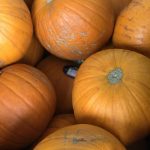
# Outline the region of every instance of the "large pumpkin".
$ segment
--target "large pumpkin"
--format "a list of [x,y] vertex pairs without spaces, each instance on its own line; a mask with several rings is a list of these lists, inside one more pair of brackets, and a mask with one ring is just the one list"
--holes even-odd
[[41,70],[41,71],[45,73],[50,80],[54,86],[56,92],[57,98],[57,102],[56,109],[57,113],[68,113],[72,112],[72,91],[73,83],[74,79],[67,75],[67,71],[65,71],[65,67],[67,70],[67,67],[69,72],[69,68],[73,68],[71,67],[75,65],[72,62],[60,59],[51,55],[44,59],[38,64],[37,68]]
[[32,142],[42,134],[45,130],[51,118],[54,113],[55,105],[55,95],[53,87],[48,79],[43,73],[36,69],[27,65],[19,64],[14,65],[10,66],[1,70],[0,75],[0,150],[19,150],[25,147]]
[[44,53],[44,49],[40,43],[39,42],[35,35],[32,37],[32,40],[29,47],[28,48],[28,49],[24,56],[20,61],[21,62],[26,64],[33,65],[33,66],[37,64],[41,59]]
[[110,133],[103,129],[98,127],[86,124],[80,124],[78,125],[74,125],[60,129],[52,134],[48,136],[35,146],[34,150],[51,150],[49,149],[56,150],[99,150],[126,150],[124,146],[123,146],[117,138]]
[[150,68],[150,59],[142,55],[132,51],[117,49],[110,49],[108,50],[104,50],[93,55],[83,62],[78,71],[77,75],[75,79],[73,90],[73,106],[76,118],[79,123],[89,123],[101,126],[111,132],[119,138],[124,144],[128,144],[132,143],[149,134],[150,132]]
[[128,4],[132,1],[130,0],[109,0],[112,4],[114,11],[114,12],[116,16],[117,17],[123,9],[127,6],[128,6]]
[[149,10],[150,5],[150,1],[148,0],[133,0],[129,5],[120,15],[117,20],[117,21],[114,32],[113,39],[115,46],[123,48],[131,49],[150,57],[150,18],[150,8]]
[[77,60],[84,59],[96,51],[106,43],[112,34],[114,23],[114,16],[111,4],[106,0],[48,0],[50,1],[44,0],[35,0],[33,4],[32,15],[33,13],[33,20],[35,27],[36,33],[40,41],[47,50],[51,53],[59,57],[71,60]]
[[32,23],[30,13],[28,9],[23,0],[13,0],[13,3],[12,0],[0,0],[0,45],[0,68],[7,65],[15,62],[22,58],[23,56],[26,52],[29,45],[31,41],[32,35]]

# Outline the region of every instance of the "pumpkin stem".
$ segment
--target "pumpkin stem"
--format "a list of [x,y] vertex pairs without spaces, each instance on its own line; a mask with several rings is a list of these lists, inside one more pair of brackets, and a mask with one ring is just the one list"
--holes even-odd
[[123,76],[123,72],[121,68],[115,68],[114,70],[110,71],[107,77],[107,78],[109,82],[109,83],[114,84],[116,84],[120,82]]

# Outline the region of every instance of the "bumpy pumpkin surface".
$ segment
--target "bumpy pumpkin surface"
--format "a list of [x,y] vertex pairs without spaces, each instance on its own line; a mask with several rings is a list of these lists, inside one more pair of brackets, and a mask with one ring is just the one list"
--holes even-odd
[[31,16],[29,11],[23,0],[13,0],[13,3],[12,0],[0,0],[0,68],[17,61],[23,57],[26,52],[29,45],[31,41],[32,37],[32,25]]
[[88,58],[81,66],[79,70],[75,79],[73,90],[73,106],[76,118],[79,123],[89,123],[101,126],[111,132],[119,138],[124,144],[128,144],[136,141],[150,133],[150,69],[150,59],[138,53],[131,51],[119,49],[110,49],[108,50],[104,50],[93,55]]
[[61,129],[55,132],[44,139],[40,143],[35,146],[34,150],[50,150],[50,149],[54,150],[58,150],[62,149],[67,150],[126,150],[125,148],[116,137],[111,134],[105,130],[101,128],[94,126],[86,124],[80,124],[78,125],[74,125],[67,127]]
[[51,53],[59,57],[71,60],[77,60],[84,59],[96,51],[106,43],[112,34],[114,23],[114,18],[113,9],[110,3],[106,0],[66,0],[35,0],[33,4],[32,15],[33,13],[33,21],[35,26],[35,30],[38,37],[43,46]]
[[19,150],[24,148],[38,138],[45,130],[48,124],[54,113],[55,107],[55,93],[53,87],[48,79],[43,73],[36,69],[27,65],[20,64],[16,64],[2,69],[0,75],[0,150]]
[[121,13],[117,20],[115,27],[113,38],[113,42],[116,47],[124,48],[133,50],[143,54],[146,56],[150,57],[150,15],[150,1],[148,0],[132,0],[128,7],[123,11]]

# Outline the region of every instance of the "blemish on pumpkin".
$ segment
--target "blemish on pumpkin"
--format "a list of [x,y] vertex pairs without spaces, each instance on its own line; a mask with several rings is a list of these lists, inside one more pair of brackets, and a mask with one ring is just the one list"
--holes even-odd
[[131,39],[133,38],[129,35],[125,34],[123,34],[123,36],[129,39]]
[[78,144],[80,142],[87,142],[87,140],[83,138],[79,138],[73,137],[72,142],[74,144]]
[[133,17],[128,17],[128,20],[131,21],[133,20]]
[[126,31],[134,32],[134,30],[129,28],[129,27],[125,25],[124,28]]
[[46,47],[48,48],[46,49],[51,49],[51,47],[48,43]]
[[56,43],[59,45],[66,45],[67,44],[66,40],[60,38],[56,40]]
[[47,4],[48,3],[52,2],[52,0],[47,0]]
[[87,37],[88,35],[88,33],[86,32],[80,32],[80,36],[83,37]]
[[71,51],[73,54],[82,55],[83,54],[82,51],[76,49]]

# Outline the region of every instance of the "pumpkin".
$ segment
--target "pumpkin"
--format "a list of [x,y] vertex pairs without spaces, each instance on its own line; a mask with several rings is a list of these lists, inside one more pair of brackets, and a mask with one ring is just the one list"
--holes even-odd
[[76,122],[73,114],[62,114],[58,115],[54,116],[54,117],[51,121],[46,132],[45,132],[44,136],[46,136],[58,130],[59,129],[67,126],[76,124]]
[[32,39],[32,41],[26,53],[22,59],[21,58],[20,62],[23,63],[30,65],[34,65],[33,66],[37,64],[41,59],[42,58],[44,53],[44,49],[40,43],[39,42],[35,35],[34,35]]
[[[63,60],[51,55],[41,61],[37,66],[37,68],[41,70],[42,72],[46,74],[49,79],[52,83],[55,89],[57,97],[56,112],[59,113],[69,113],[73,111],[72,106],[72,91],[73,83],[74,79],[72,77],[68,76],[69,71],[74,67],[74,63],[69,61]],[[64,70],[67,69],[66,71]]]
[[12,0],[1,0],[0,3],[0,48],[0,68],[1,68],[7,65],[15,62],[22,58],[23,56],[26,52],[29,45],[31,41],[33,29],[32,28],[32,22],[30,13],[28,9],[23,0],[13,0],[13,3]]
[[27,5],[31,11],[33,0],[24,0]]
[[30,66],[23,64],[15,64],[7,67],[1,70],[0,77],[0,125],[0,150],[19,150],[25,147],[31,143],[41,135],[45,130],[48,124],[54,113],[55,103],[55,94],[54,89],[52,85],[46,76],[40,71]]
[[92,125],[84,124],[77,124],[79,125],[74,125],[66,127],[63,128],[58,130],[52,134],[48,136],[44,139],[38,144],[34,147],[34,150],[50,150],[48,149],[57,150],[63,149],[68,150],[125,150],[125,148],[120,142],[117,138],[107,131],[103,129]]
[[80,67],[78,71],[74,82],[73,91],[73,106],[76,120],[80,123],[88,123],[97,125],[104,128],[112,133],[116,136],[126,145],[134,142],[144,137],[150,133],[150,89],[150,76],[149,78],[150,70],[150,59],[138,53],[132,51],[120,49],[108,49],[97,53],[86,59]]
[[113,11],[111,5],[108,1],[104,0],[88,0],[84,1],[78,0],[48,0],[50,1],[42,0],[35,0],[33,4],[32,14],[36,33],[40,41],[46,50],[58,57],[70,60],[81,60],[86,58],[90,55],[98,50],[106,43],[111,36],[113,31],[114,21],[114,16]]
[[132,1],[130,0],[110,0],[110,1],[112,4],[114,11],[114,12],[116,16],[117,17],[123,9],[127,6],[128,6],[128,4]]
[[150,5],[150,1],[148,0],[133,0],[125,10],[121,12],[121,13],[117,20],[113,36],[113,41],[114,45],[120,48],[124,48],[133,50],[143,54],[146,56],[150,57],[150,18],[150,8],[149,10]]

